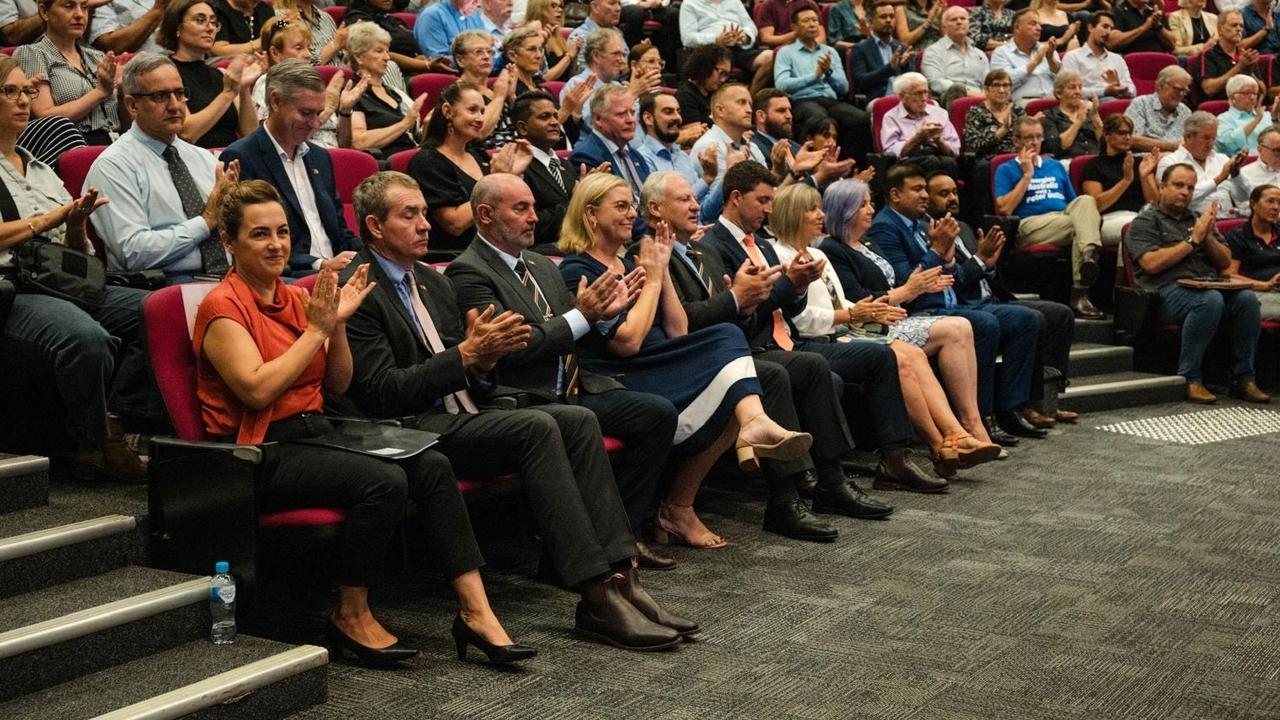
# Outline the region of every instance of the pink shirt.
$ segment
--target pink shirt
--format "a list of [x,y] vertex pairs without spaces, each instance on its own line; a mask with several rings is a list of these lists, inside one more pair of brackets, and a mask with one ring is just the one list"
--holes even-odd
[[903,147],[925,122],[935,122],[942,125],[942,139],[955,155],[959,153],[960,141],[956,130],[950,121],[948,113],[936,104],[929,102],[925,107],[924,112],[915,117],[909,116],[904,106],[900,103],[884,115],[880,134],[881,142],[884,152],[900,155]]

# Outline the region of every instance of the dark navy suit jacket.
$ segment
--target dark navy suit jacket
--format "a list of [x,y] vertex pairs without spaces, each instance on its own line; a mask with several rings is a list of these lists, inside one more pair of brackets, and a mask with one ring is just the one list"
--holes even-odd
[[[775,309],[779,309],[790,326],[792,316],[803,311],[808,303],[805,295],[799,293],[784,272],[779,275],[772,288],[770,297],[755,308],[754,313],[741,324],[751,347],[767,348],[773,346],[772,333],[773,323],[772,314]],[[719,254],[724,266],[724,272],[732,276],[748,257],[745,250],[722,223],[716,222],[704,235],[700,241],[703,251],[714,251]],[[770,242],[757,238],[757,246],[770,267],[781,263]],[[800,338],[799,332],[792,325],[791,329],[793,338]]]
[[[851,60],[855,92],[866,95],[869,100],[885,96],[890,94],[890,84],[895,75],[892,67],[883,61],[876,38],[870,37],[864,39],[855,45],[852,51]],[[895,52],[902,46],[896,39],[889,41]],[[910,69],[905,62],[901,71]]]
[[[875,246],[894,268],[896,285],[902,285],[917,266],[927,269],[944,265],[942,258],[932,249],[925,250],[914,236],[913,230],[906,225],[902,216],[887,206],[878,211],[863,240]],[[908,308],[915,312],[942,308],[946,305],[943,292],[920,295]],[[916,221],[916,227],[927,227],[928,218],[926,217]]]
[[[610,154],[601,136],[594,130],[582,136],[574,147],[569,159],[572,168],[576,169],[581,165],[585,164],[588,170],[594,169],[605,162],[610,162],[611,173],[626,180],[627,178],[616,157]],[[640,154],[628,144],[625,148],[635,166],[641,185],[646,180],[652,169]]]

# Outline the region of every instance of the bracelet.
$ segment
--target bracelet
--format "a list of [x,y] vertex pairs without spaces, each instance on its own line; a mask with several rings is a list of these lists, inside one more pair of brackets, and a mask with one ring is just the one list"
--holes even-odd
[[36,237],[39,233],[36,230],[34,225],[32,221],[28,221],[26,224],[31,233],[32,238]]

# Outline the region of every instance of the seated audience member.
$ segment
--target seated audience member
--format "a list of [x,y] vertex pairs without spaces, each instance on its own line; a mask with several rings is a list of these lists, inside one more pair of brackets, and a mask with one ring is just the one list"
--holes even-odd
[[599,89],[592,95],[591,104],[598,115],[594,128],[575,145],[570,156],[571,167],[585,166],[590,171],[608,163],[612,174],[624,180],[638,199],[641,186],[652,169],[640,153],[630,145],[636,134],[636,115],[632,107],[631,96],[620,85],[609,85]]
[[[355,103],[367,88],[367,81],[360,77],[349,83],[342,73],[336,73],[325,88],[323,109],[317,119],[318,125],[307,142],[324,148],[350,147],[350,114]],[[271,67],[287,60],[302,60],[310,64],[312,56],[309,47],[310,32],[305,25],[295,22],[274,22],[263,28],[262,38],[268,69],[255,83],[252,92],[255,113],[261,122],[269,119],[269,109],[266,99],[266,77]]]
[[1073,72],[1062,72],[1054,80],[1054,95],[1059,104],[1043,112],[1041,119],[1045,135],[1044,151],[1059,159],[1067,159],[1083,155],[1097,155],[1102,134],[1102,121],[1097,98],[1090,100],[1084,99],[1081,77]]
[[894,34],[894,5],[885,3],[875,5],[872,15],[871,35],[859,42],[852,52],[851,60],[852,70],[856,91],[865,95],[871,100],[888,95],[895,78],[900,74],[911,69],[911,48],[898,41]]
[[1159,161],[1159,150],[1137,159],[1132,152],[1133,122],[1128,116],[1118,114],[1109,117],[1103,124],[1103,141],[1100,153],[1084,165],[1081,192],[1092,197],[1102,218],[1101,235],[1103,244],[1109,245],[1121,242],[1123,229],[1147,203],[1155,202],[1157,197],[1156,167]]
[[870,148],[868,141],[870,121],[868,113],[842,100],[848,95],[849,85],[841,58],[835,49],[819,43],[818,34],[821,26],[816,8],[801,7],[794,12],[795,41],[778,50],[774,68],[775,87],[789,94],[794,104],[794,112],[802,126],[810,116],[833,117],[840,131],[840,142],[844,157],[863,157]]
[[154,37],[168,3],[164,0],[158,0],[149,7],[146,2],[107,2],[96,7],[89,22],[88,40],[100,50],[118,53],[144,52],[161,53],[162,49]]
[[956,97],[981,96],[982,81],[991,68],[986,53],[971,44],[968,37],[969,21],[967,8],[956,6],[947,9],[942,15],[942,25],[945,35],[923,51],[922,72],[928,80],[928,87],[933,96],[940,99],[943,106],[947,108]]
[[991,158],[998,154],[1016,152],[1013,124],[1026,113],[1022,107],[1011,101],[1011,79],[1009,73],[1002,69],[993,69],[984,80],[985,99],[981,104],[971,107],[966,113],[963,146],[967,154],[980,158]]
[[0,42],[11,47],[34,43],[46,31],[45,20],[39,13],[37,0],[0,0]]
[[366,81],[366,88],[352,111],[351,121],[351,144],[355,149],[380,152],[385,159],[398,152],[418,147],[417,137],[421,119],[421,109],[428,96],[424,94],[413,100],[401,89],[386,82],[387,69],[390,64],[387,51],[390,38],[387,32],[372,23],[359,23],[349,27],[346,48],[347,56],[356,77]]
[[899,41],[918,51],[926,49],[933,43],[943,37],[941,18],[949,4],[941,0],[907,0],[903,4],[891,3],[895,10],[895,33]]
[[236,57],[223,72],[208,64],[207,60],[213,40],[210,23],[216,23],[212,7],[203,0],[176,0],[167,6],[155,40],[172,52],[172,58],[188,94],[187,103],[188,112],[181,134],[184,140],[208,149],[225,147],[258,129],[258,119],[252,101],[252,88],[265,69],[255,58]]
[[753,125],[753,115],[751,98],[745,86],[735,83],[722,86],[712,98],[712,119],[714,124],[693,146],[691,156],[699,159],[708,148],[715,148],[717,172],[717,178],[721,179],[733,163],[731,160],[744,156],[767,167],[768,161],[758,146],[746,139]]
[[[627,85],[635,83],[639,86],[651,88],[644,93],[658,91],[661,86],[665,61],[651,42],[646,40],[631,47],[628,54],[628,62]],[[682,144],[689,145],[697,138],[690,134]]]
[[[600,29],[609,29],[617,31],[621,37],[623,32],[619,26],[623,9],[620,0],[588,0],[588,14],[582,23],[571,32],[568,41],[577,42],[579,37],[583,39],[583,47],[579,52],[577,60],[580,68],[586,66],[588,62],[585,45],[585,39],[593,32]],[[623,42],[627,43],[624,36]]]
[[1089,289],[1098,280],[1101,221],[1094,198],[1088,195],[1077,196],[1063,164],[1041,154],[1044,135],[1040,118],[1022,117],[1016,125],[1015,132],[1020,151],[1015,161],[1008,161],[996,169],[994,190],[996,211],[999,215],[1020,217],[1017,241],[1020,245],[1045,244],[1071,247],[1073,289],[1071,293],[1071,306],[1079,318],[1099,319],[1104,315],[1089,300]]
[[[1078,413],[1060,410],[1051,416],[1040,413],[1045,384],[1036,380],[1043,377],[1045,365],[1054,368],[1064,377],[1069,376],[1069,355],[1074,336],[1075,323],[1073,311],[1066,305],[1048,300],[1017,300],[999,281],[997,266],[1005,241],[1002,230],[996,227],[985,233],[975,233],[972,227],[962,220],[957,222],[960,232],[955,242],[954,288],[959,306],[972,310],[979,310],[1002,304],[1028,308],[1039,314],[1039,340],[1030,378],[1030,404],[1022,410],[1022,417],[1036,428],[1049,428],[1058,422],[1075,423],[1078,419]],[[940,222],[949,214],[953,219],[960,215],[959,192],[955,179],[943,173],[934,172],[926,179],[930,217]],[[998,314],[995,319],[1004,322]]]
[[[623,75],[627,69],[627,52],[621,33],[614,29],[602,28],[588,35],[584,48],[587,59],[586,68],[567,82],[560,93],[562,98],[575,94],[575,89],[582,85],[589,85],[588,98],[601,87],[611,84],[616,85],[629,94],[633,108],[637,109],[640,95],[660,87],[660,74],[652,74],[632,79],[623,85]],[[583,102],[580,112],[585,129],[591,127],[591,114],[593,110],[589,102]]]
[[[622,5],[621,29],[628,44],[633,47],[647,41],[656,47],[663,61],[675,65],[680,47],[679,32],[679,3],[672,4],[670,0],[629,0]],[[661,25],[660,29],[647,37],[644,25],[646,21],[656,21]]]
[[[276,0],[271,6],[276,16],[307,27],[310,34],[309,50],[312,62],[318,65],[338,64],[333,61],[345,46],[346,31],[339,29],[331,16],[322,11],[316,0]],[[264,37],[259,36],[257,50],[261,51],[266,45]],[[273,23],[267,23],[257,29],[259,33],[265,33],[266,26]]]
[[441,0],[425,6],[418,15],[414,25],[413,32],[421,54],[429,58],[452,58],[451,49],[452,40],[464,30],[485,30],[478,3],[473,0]]
[[[1047,42],[1053,42],[1058,48],[1073,49],[1079,47],[1078,34],[1080,26],[1079,21],[1072,22],[1070,16],[1057,0],[1032,0],[1028,8],[1035,14],[1042,28],[1041,39]],[[1091,3],[1071,3],[1073,7],[1088,7]]]
[[[805,290],[806,307],[791,318],[802,338],[840,342],[888,344],[896,356],[904,402],[917,433],[929,446],[936,473],[943,478],[953,476],[958,468],[995,460],[1001,449],[987,440],[977,402],[977,373],[971,327],[966,319],[923,316],[907,318],[905,309],[885,302],[875,302],[865,290],[857,303],[849,299],[832,264],[816,243],[826,236],[823,225],[823,196],[809,185],[793,184],[778,190],[770,217],[770,227],[776,239],[773,245],[781,263],[788,265],[803,255],[824,264],[823,277],[813,280]],[[929,335],[934,335],[933,349],[936,355],[943,345],[954,341],[954,346],[938,357],[951,361],[943,371],[950,394],[940,385],[923,348],[930,343]],[[852,215],[859,235],[869,226],[874,213],[866,201],[857,213],[840,212]],[[979,437],[970,433],[952,411],[948,393]],[[888,337],[864,328],[866,322],[889,327]],[[913,328],[893,329],[904,322]],[[840,191],[838,183],[828,190]],[[931,326],[940,324],[935,334]]]
[[[763,47],[773,48],[775,52],[797,40],[794,24],[795,15],[803,8],[808,8],[820,17],[819,7],[814,0],[761,0],[754,5],[753,18],[758,31],[759,42]],[[819,27],[816,38],[816,43],[827,45],[826,31],[819,20]]]
[[[423,54],[412,30],[399,18],[395,16],[393,0],[353,0],[343,18],[344,27],[350,27],[361,22],[371,22],[386,31],[390,38],[388,49],[390,58],[406,76],[428,72],[452,72],[452,66],[448,58],[430,57]],[[339,50],[346,40],[346,31],[338,29],[332,44],[319,47],[316,60],[321,64],[328,64],[324,57],[329,47],[336,46]]]
[[216,196],[221,186],[237,180],[238,164],[233,162],[223,173],[211,153],[180,138],[187,117],[186,88],[175,64],[166,56],[139,52],[125,67],[122,83],[125,108],[134,124],[95,160],[85,179],[85,187],[95,187],[111,201],[90,218],[97,235],[104,241],[109,269],[131,272],[155,269],[164,271],[170,283],[187,282],[197,273],[221,277],[228,268],[227,257],[215,232],[218,222]]
[[1172,52],[1176,43],[1176,38],[1163,22],[1164,8],[1160,0],[1116,0],[1111,9],[1114,16],[1115,29],[1108,41],[1108,48],[1113,51],[1126,53],[1141,52]]
[[194,327],[198,393],[207,433],[241,444],[265,445],[260,497],[266,509],[285,510],[318,502],[343,508],[348,513],[334,567],[339,596],[327,628],[329,643],[375,668],[415,657],[419,651],[405,647],[373,617],[368,607],[368,587],[378,581],[394,534],[404,514],[406,496],[414,500],[430,545],[441,552],[441,568],[450,580],[460,606],[451,631],[458,644],[475,644],[495,663],[509,663],[531,658],[537,651],[513,644],[490,608],[478,569],[484,562],[472,533],[468,515],[447,460],[431,448],[405,461],[392,462],[346,451],[287,442],[322,435],[334,427],[323,418],[324,393],[342,393],[350,384],[352,363],[345,323],[372,290],[364,267],[339,290],[335,269],[326,268],[308,298],[279,279],[289,247],[289,226],[277,192],[261,180],[233,184],[223,194],[220,211],[223,240],[234,259],[234,268],[201,303]]
[[1280,280],[1280,249],[1277,245],[1280,219],[1280,188],[1273,185],[1261,185],[1254,188],[1249,197],[1250,221],[1228,233],[1224,241],[1231,253],[1231,259],[1224,273],[1229,277],[1252,281],[1252,288],[1260,301],[1260,316],[1262,320],[1280,320],[1280,295],[1275,291]]
[[1241,75],[1255,78],[1265,91],[1271,57],[1261,57],[1259,51],[1242,45],[1244,26],[1240,11],[1229,11],[1222,14],[1216,43],[1208,50],[1190,61],[1188,69],[1195,83],[1193,94],[1199,101],[1228,99],[1227,84],[1234,77]]
[[1063,55],[1059,72],[1069,71],[1078,73],[1083,78],[1085,95],[1090,98],[1119,97],[1135,97],[1136,87],[1132,80],[1124,57],[1110,49],[1110,39],[1115,31],[1114,16],[1106,10],[1090,13],[1087,23],[1087,39],[1085,44]]
[[533,194],[517,176],[499,173],[479,180],[471,198],[478,231],[470,246],[445,271],[456,290],[461,310],[482,312],[490,306],[497,315],[509,309],[521,313],[531,328],[528,349],[502,357],[497,366],[503,385],[529,392],[535,405],[546,403],[580,404],[594,412],[604,434],[621,440],[626,447],[613,462],[618,491],[636,540],[641,568],[670,569],[676,561],[655,555],[640,539],[652,531],[664,470],[679,416],[668,400],[648,393],[629,391],[613,378],[578,372],[575,342],[599,333],[597,323],[613,321],[640,289],[610,275],[573,295],[567,291],[554,263],[529,251],[535,237],[528,224],[535,212]]
[[[125,346],[122,361],[141,363],[140,331],[141,307],[147,292],[108,284],[101,307],[89,313],[70,301],[43,294],[17,293],[2,329],[6,346],[31,348],[52,369],[54,389],[61,399],[73,436],[81,443],[77,458],[77,475],[98,471],[122,481],[145,482],[147,469],[122,438],[119,423],[108,418],[108,399],[114,378],[117,382],[134,373],[116,372],[118,347]],[[11,277],[16,271],[13,253],[23,243],[37,236],[92,254],[86,224],[91,213],[108,201],[98,199],[98,191],[89,183],[84,197],[72,199],[55,171],[15,143],[27,125],[28,112],[38,92],[14,58],[0,57],[0,169],[0,178],[18,216],[0,223],[0,277]]]
[[495,52],[501,47],[502,41],[511,26],[510,20],[513,7],[511,0],[479,0],[483,30],[491,36]]
[[239,161],[241,179],[259,179],[269,181],[281,195],[291,230],[290,255],[286,274],[304,275],[320,269],[323,262],[344,252],[359,250],[359,239],[347,226],[336,188],[332,163],[325,149],[308,141],[325,106],[325,85],[321,76],[306,60],[290,60],[273,66],[267,73],[266,94],[270,113],[264,125],[253,133],[227,147],[220,158],[225,162]]
[[[1237,10],[1242,14],[1245,35],[1255,40],[1249,46],[1255,48],[1261,53],[1274,54],[1280,50],[1280,32],[1277,31],[1276,22],[1280,17],[1280,12],[1273,3],[1262,0],[1245,0]],[[1219,26],[1221,26],[1226,11],[1220,7]]]
[[543,81],[562,80],[571,77],[578,71],[577,58],[585,42],[585,38],[578,38],[571,42],[560,34],[560,29],[564,23],[564,8],[562,0],[529,0],[524,19],[525,24],[532,26],[538,22],[537,28],[545,35],[544,51],[547,70],[543,75]]
[[1054,94],[1055,74],[1060,71],[1061,62],[1055,41],[1041,41],[1041,24],[1035,12],[1029,8],[1013,13],[1011,40],[998,47],[991,55],[991,68],[1007,70],[1013,86],[1012,99],[1022,101],[1048,97]]
[[1266,90],[1253,77],[1237,75],[1228,82],[1227,93],[1230,103],[1230,107],[1218,116],[1218,135],[1215,146],[1218,151],[1231,156],[1242,149],[1249,155],[1257,155],[1258,134],[1275,118],[1268,111],[1264,102]]
[[871,13],[864,4],[863,0],[839,0],[831,5],[826,24],[828,43],[843,53],[853,47],[867,36],[870,27]]
[[1136,151],[1145,152],[1156,150],[1171,152],[1177,149],[1182,140],[1183,126],[1191,111],[1182,101],[1190,93],[1191,77],[1183,68],[1172,65],[1161,70],[1157,75],[1153,93],[1135,98],[1124,112],[1134,122],[1134,135],[1133,146]]
[[505,69],[510,73],[514,87],[514,95],[539,89],[541,83],[546,79],[556,80],[560,74],[550,78],[543,77],[543,70],[545,66],[544,39],[541,31],[534,26],[526,25],[517,28],[506,34],[503,39],[502,56],[506,63]]
[[[1032,375],[1038,344],[1038,315],[1029,309],[1005,305],[964,308],[949,283],[940,284],[913,279],[913,275],[954,263],[959,226],[954,216],[935,222],[928,216],[929,198],[925,175],[910,163],[894,165],[886,175],[887,205],[877,213],[861,242],[876,249],[889,264],[895,284],[909,288],[904,294],[914,312],[959,316],[969,321],[972,329],[977,366],[977,399],[990,438],[1001,444],[1017,444],[1016,438],[1009,442],[1006,436],[1042,438],[1046,433],[1030,424],[1021,412],[1030,404]],[[1004,357],[998,384],[995,365],[998,353]]]
[[1168,16],[1168,27],[1175,37],[1173,53],[1183,57],[1200,53],[1204,51],[1207,43],[1218,35],[1218,25],[1219,15],[1205,11],[1206,0],[1179,0],[1179,9]]
[[714,148],[705,147],[699,157],[691,157],[677,144],[682,124],[678,104],[673,96],[663,93],[649,93],[642,97],[640,114],[641,132],[637,134],[630,144],[644,159],[650,168],[650,172],[671,171],[679,173],[694,189],[699,205],[714,204],[716,214],[723,199],[717,182],[718,168],[714,163],[717,153]]
[[[757,43],[757,28],[744,5],[713,0],[692,0],[680,5],[680,37],[683,46],[691,50],[697,46],[714,45],[727,49],[731,53],[732,64],[751,75],[749,86],[753,94],[767,86],[772,77],[774,54],[772,50]],[[704,92],[708,95],[716,88],[705,88]],[[724,82],[728,77],[721,76],[720,83]],[[686,72],[686,76],[693,77],[690,73]]]
[[493,35],[481,30],[468,30],[455,37],[452,46],[453,56],[460,72],[458,82],[465,82],[478,89],[484,98],[485,108],[478,141],[483,149],[494,149],[513,140],[514,135],[509,116],[509,109],[516,93],[515,78],[509,68],[504,68],[494,79],[491,88],[488,79],[494,63]]
[[[435,449],[446,456],[459,475],[488,476],[516,467],[533,522],[553,571],[563,585],[581,594],[574,628],[584,635],[626,649],[655,649],[674,645],[698,626],[665,611],[640,586],[634,561],[637,551],[594,414],[586,408],[557,404],[512,410],[487,409],[496,386],[495,365],[505,356],[526,349],[532,331],[514,311],[471,313],[466,326],[450,280],[417,261],[428,252],[428,207],[415,180],[397,172],[380,172],[359,184],[354,200],[364,246],[353,264],[367,265],[369,279],[377,285],[347,323],[354,373],[347,397],[361,411],[378,418],[415,415],[418,428],[441,434]],[[343,275],[358,271],[350,265]]]
[[607,273],[623,277],[638,267],[645,269],[639,297],[623,315],[611,337],[585,338],[579,357],[583,368],[602,375],[618,377],[627,389],[656,394],[669,400],[681,414],[672,447],[682,458],[675,466],[671,483],[658,513],[655,535],[660,545],[674,541],[697,548],[719,548],[727,543],[704,526],[692,508],[698,488],[718,457],[734,446],[740,467],[751,472],[759,468],[758,456],[789,460],[808,452],[813,437],[780,427],[764,410],[760,396],[762,391],[745,337],[736,325],[725,323],[690,331],[683,306],[677,301],[668,268],[674,237],[665,225],[658,225],[655,238],[645,237],[640,243],[635,262],[620,256],[631,239],[631,226],[636,220],[630,189],[618,178],[596,173],[583,179],[575,189],[559,246],[565,257],[558,267],[568,289],[578,291]]
[[994,52],[1011,39],[1013,22],[1015,11],[1007,6],[1006,0],[986,0],[970,15],[970,41],[983,52]]
[[698,124],[711,125],[711,96],[724,84],[732,71],[731,52],[717,43],[689,48],[682,71],[683,80],[677,89],[676,94],[682,118],[687,125]]
[[1263,129],[1258,137],[1257,161],[1244,165],[1232,183],[1231,190],[1232,198],[1237,208],[1245,205],[1253,190],[1260,186],[1269,184],[1280,186],[1280,129],[1273,124]]
[[959,137],[946,110],[930,101],[927,80],[920,73],[910,72],[898,77],[894,82],[894,92],[902,101],[884,115],[880,132],[881,146],[885,152],[910,161],[923,170],[943,169],[953,174],[958,173],[957,157],[960,149]]
[[207,53],[212,56],[221,56],[256,53],[262,49],[259,36],[262,27],[273,20],[275,13],[273,6],[260,0],[248,0],[243,7],[231,4],[230,0],[212,0],[211,4],[219,24],[215,29],[216,37]]
[[1196,169],[1181,162],[1161,168],[1158,202],[1146,208],[1132,221],[1123,246],[1134,264],[1137,287],[1157,294],[1152,314],[1157,322],[1181,325],[1181,344],[1177,372],[1187,380],[1186,398],[1189,403],[1213,403],[1217,398],[1204,386],[1202,366],[1207,349],[1221,322],[1228,321],[1230,332],[1232,393],[1252,402],[1270,401],[1254,382],[1254,357],[1260,330],[1259,300],[1252,290],[1225,291],[1184,287],[1176,282],[1183,278],[1217,277],[1227,270],[1233,256],[1215,229],[1216,200],[1212,200],[1198,215],[1190,207],[1198,182]]
[[104,54],[81,40],[88,12],[84,0],[41,0],[38,4],[39,17],[44,19],[45,34],[32,44],[17,48],[13,54],[28,78],[45,79],[35,84],[40,93],[30,105],[32,119],[53,115],[66,117],[74,123],[88,145],[110,145],[119,131],[118,107],[115,91],[124,64],[111,53]]
[[800,144],[793,139],[793,131],[794,123],[791,99],[785,92],[776,88],[767,88],[754,95],[752,101],[754,124],[751,140],[760,150],[763,157],[771,158],[777,141],[786,141],[793,154],[800,150]]
[[[882,458],[876,470],[874,486],[879,489],[898,489],[926,493],[947,492],[947,482],[916,465],[908,446],[913,433],[899,384],[896,357],[887,345],[875,343],[836,343],[803,339],[793,334],[791,319],[807,307],[801,290],[822,276],[825,264],[803,257],[787,266],[781,266],[771,243],[761,241],[766,216],[770,211],[777,180],[764,166],[751,160],[735,164],[725,176],[725,209],[700,242],[705,252],[717,252],[723,268],[780,268],[767,299],[757,304],[744,325],[750,346],[770,352],[789,353],[793,351],[820,354],[828,360],[831,369],[845,384],[862,383],[865,389],[865,404],[870,416],[876,419],[869,429]],[[834,490],[835,473],[819,478],[819,490]]]
[[533,158],[521,176],[532,192],[537,220],[534,233],[535,250],[544,254],[553,253],[572,191],[580,173],[556,155],[556,149],[563,144],[563,135],[554,100],[548,92],[537,90],[517,97],[512,110],[512,119],[517,138],[527,142]]
[[1162,154],[1156,172],[1161,178],[1165,170],[1175,164],[1186,164],[1195,170],[1197,178],[1190,204],[1191,212],[1200,214],[1213,204],[1221,217],[1227,217],[1234,214],[1231,191],[1246,156],[1240,152],[1232,157],[1216,151],[1217,123],[1216,117],[1204,111],[1197,111],[1188,116],[1184,124],[1183,140],[1179,148],[1171,153]]

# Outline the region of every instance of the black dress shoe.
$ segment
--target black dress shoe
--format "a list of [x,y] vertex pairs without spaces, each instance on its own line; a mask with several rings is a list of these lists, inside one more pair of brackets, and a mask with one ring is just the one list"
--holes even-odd
[[947,481],[931,474],[916,465],[912,462],[908,451],[900,451],[885,454],[876,469],[874,488],[885,490],[905,490],[929,494],[947,493],[949,489]]
[[871,498],[854,485],[846,482],[837,487],[829,488],[818,486],[813,502],[813,513],[833,513],[861,519],[885,519],[893,512],[893,508]]
[[624,580],[621,586],[623,596],[647,618],[653,622],[672,629],[686,637],[695,634],[701,630],[698,623],[675,615],[661,607],[647,592],[640,584],[637,569],[633,567],[622,573]]
[[794,539],[819,542],[832,542],[838,538],[838,530],[812,514],[808,507],[802,500],[797,499],[789,503],[771,503],[767,506],[764,516],[763,530]]
[[460,616],[455,616],[451,630],[455,644],[459,661],[466,660],[468,645],[473,645],[484,654],[490,664],[510,664],[520,662],[536,656],[537,650],[530,647],[514,644],[500,646],[492,644],[464,622]]
[[813,472],[808,470],[796,483],[796,491],[801,498],[808,499],[813,499],[817,486],[817,475]]
[[645,543],[638,541],[636,542],[637,552],[637,563],[639,567],[652,570],[668,571],[674,569],[678,564],[675,559],[659,555]]
[[1048,431],[1035,427],[1029,422],[1017,411],[1002,411],[997,413],[996,417],[999,427],[1007,433],[1024,438],[1042,439],[1048,436]]
[[668,648],[682,641],[682,635],[670,627],[658,624],[649,619],[623,595],[624,577],[621,573],[612,573],[602,579],[588,582],[575,611],[575,631],[588,638],[623,649],[638,651],[652,651]]
[[1018,445],[1019,438],[1004,431],[997,422],[995,416],[984,417],[984,424],[990,437],[992,442],[1003,447],[1012,447]]
[[362,664],[368,667],[388,667],[417,656],[418,650],[405,647],[399,642],[385,648],[372,648],[358,643],[339,628],[331,620],[327,627],[327,644],[336,657],[341,657],[344,651],[349,652]]

